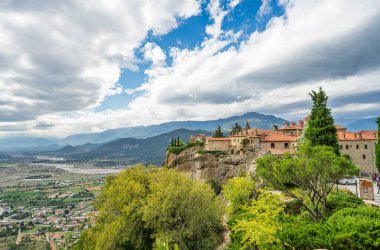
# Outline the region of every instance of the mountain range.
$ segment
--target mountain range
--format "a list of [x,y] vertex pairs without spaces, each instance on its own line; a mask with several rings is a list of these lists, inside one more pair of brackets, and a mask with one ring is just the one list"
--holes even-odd
[[142,139],[152,137],[179,129],[214,131],[219,124],[223,130],[228,131],[232,128],[235,123],[239,123],[241,126],[245,126],[246,122],[249,121],[251,127],[255,127],[267,129],[271,128],[273,124],[283,125],[286,120],[270,115],[266,115],[254,112],[250,112],[240,116],[235,116],[227,118],[207,121],[176,121],[168,122],[156,125],[130,127],[111,129],[102,132],[94,133],[84,133],[71,135],[62,139],[54,139],[36,138],[24,137],[26,138],[18,137],[6,138],[0,139],[0,151],[44,151],[55,150],[64,146],[70,145],[73,146],[82,145],[87,143],[94,144],[101,144],[121,138],[129,138]]
[[[60,139],[44,138],[22,137],[12,137],[0,138],[0,151],[6,152],[19,151],[23,151],[36,152],[57,150],[67,146],[64,150],[68,151],[72,150],[78,153],[85,153],[92,150],[100,145],[122,138],[137,139],[144,139],[167,133],[179,129],[213,131],[219,124],[224,131],[229,131],[235,123],[239,123],[243,128],[248,120],[251,127],[255,127],[269,129],[275,124],[282,126],[287,120],[271,115],[266,115],[254,112],[250,112],[243,115],[214,120],[204,121],[176,121],[168,122],[156,125],[130,127],[111,129],[102,132],[94,133],[88,133],[76,134]],[[338,120],[337,123],[346,126],[349,131],[369,130],[373,130],[377,128],[374,117],[365,119],[349,120]]]

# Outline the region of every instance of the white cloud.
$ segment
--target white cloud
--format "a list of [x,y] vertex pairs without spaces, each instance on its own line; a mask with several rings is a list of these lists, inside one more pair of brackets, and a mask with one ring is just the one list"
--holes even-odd
[[[248,39],[237,46],[225,47],[234,41],[234,35],[225,36],[228,32],[221,29],[226,10],[221,9],[218,1],[212,1],[208,7],[215,23],[208,27],[210,38],[206,38],[202,45],[193,49],[185,49],[173,48],[165,54],[156,44],[145,45],[145,57],[152,62],[152,66],[147,72],[148,78],[144,85],[134,90],[126,89],[127,94],[143,90],[143,95],[131,101],[127,109],[96,112],[91,109],[68,113],[57,113],[41,115],[37,121],[54,126],[46,130],[34,131],[39,134],[49,133],[59,135],[65,135],[77,132],[99,131],[104,129],[145,124],[154,124],[171,120],[201,120],[217,118],[253,111],[279,115],[285,118],[301,118],[308,112],[310,105],[309,91],[322,86],[329,94],[334,114],[341,116],[358,116],[379,115],[378,110],[380,95],[380,34],[378,30],[380,23],[380,6],[377,0],[358,1],[354,0],[293,0],[280,2],[286,7],[286,16],[272,18],[263,32],[254,32]],[[18,103],[36,101],[29,105],[39,105],[39,99],[28,98],[23,95],[10,95],[14,98],[22,96]],[[28,57],[23,57],[21,65],[26,68],[32,67]],[[97,87],[97,91],[106,92],[113,84]],[[167,56],[173,57],[173,65],[167,66],[164,62]],[[107,47],[107,51],[120,52],[120,47]],[[110,57],[110,61],[115,60],[123,60],[124,57]],[[95,85],[88,83],[84,89],[90,89]],[[98,67],[107,71],[107,63]],[[22,85],[16,85],[19,91],[23,90]],[[176,23],[172,23],[164,27],[173,27]],[[164,31],[157,28],[154,32],[159,33]],[[14,91],[12,86],[4,91]],[[91,72],[87,75],[101,76]],[[94,99],[89,98],[87,102],[92,103]],[[108,42],[116,38],[110,36]],[[90,94],[99,96],[96,91]],[[357,108],[360,112],[352,111]],[[170,19],[164,19],[163,23]]]
[[169,0],[156,1],[150,0],[133,1],[119,0],[105,1],[88,0],[38,1],[1,1],[0,6],[0,85],[1,93],[0,112],[0,121],[20,121],[33,120],[40,116],[57,112],[76,111],[97,106],[101,103],[106,96],[117,94],[122,92],[121,86],[115,85],[120,75],[120,66],[136,71],[135,60],[133,51],[145,38],[149,31],[156,35],[164,34],[176,27],[178,18],[187,18],[200,12],[200,2],[196,0],[173,1]]

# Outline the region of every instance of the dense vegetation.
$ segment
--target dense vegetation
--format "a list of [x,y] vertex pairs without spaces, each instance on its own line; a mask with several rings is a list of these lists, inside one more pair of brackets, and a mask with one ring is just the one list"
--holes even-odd
[[323,220],[314,221],[304,209],[299,210],[296,201],[286,194],[279,194],[268,189],[270,187],[260,188],[259,181],[249,177],[237,177],[230,179],[223,189],[223,193],[230,203],[227,209],[228,217],[228,225],[231,231],[231,240],[230,249],[316,249],[320,248],[329,249],[378,249],[380,245],[380,209],[366,206],[362,201],[353,194],[342,191],[330,193],[327,197],[327,213]]
[[[314,220],[321,220],[327,212],[327,206],[326,197],[332,190],[334,185],[338,180],[348,176],[356,175],[359,171],[357,167],[353,165],[351,161],[342,156],[337,156],[334,152],[333,148],[325,146],[311,146],[308,142],[300,146],[295,156],[286,154],[281,158],[273,155],[269,155],[262,158],[258,159],[257,174],[266,182],[270,184],[277,190],[281,190],[302,204],[303,208],[310,213]],[[297,187],[301,190],[294,191],[293,187]]]
[[181,249],[213,249],[220,241],[223,206],[221,202],[209,185],[204,183],[193,181],[175,171],[150,167],[139,166],[125,170],[116,176],[108,178],[103,192],[94,204],[99,211],[95,226],[86,231],[73,249],[149,249],[157,247],[157,243],[162,243],[172,249],[176,244]]

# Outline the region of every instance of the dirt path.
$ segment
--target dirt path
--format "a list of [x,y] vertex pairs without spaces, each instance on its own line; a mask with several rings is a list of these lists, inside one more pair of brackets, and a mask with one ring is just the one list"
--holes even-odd
[[51,250],[57,250],[56,246],[54,242],[55,241],[50,241],[49,244],[50,242],[50,246]]
[[20,244],[23,238],[21,231],[21,229],[19,229],[18,234],[16,241],[17,246],[19,244]]

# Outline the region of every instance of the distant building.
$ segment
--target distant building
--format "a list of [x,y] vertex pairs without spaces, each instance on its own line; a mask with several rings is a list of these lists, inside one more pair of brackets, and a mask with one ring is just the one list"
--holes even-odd
[[[255,128],[250,128],[249,123],[241,132],[222,138],[205,137],[204,135],[195,135],[193,140],[205,141],[205,150],[217,150],[224,151],[230,149],[242,149],[243,147],[242,143],[244,140],[248,147],[249,146],[259,150],[266,150],[272,153],[272,154],[281,155],[287,152],[293,154],[296,152],[297,140],[303,132],[305,122],[301,119],[297,124],[296,122],[286,123],[280,128],[276,125],[274,125],[272,130],[268,130]],[[361,174],[367,174],[376,172],[375,161],[375,147],[378,135],[376,131],[367,130],[358,132],[347,132],[346,128],[336,124],[338,140],[340,147],[340,151],[342,155],[348,155],[354,164],[360,167]]]

